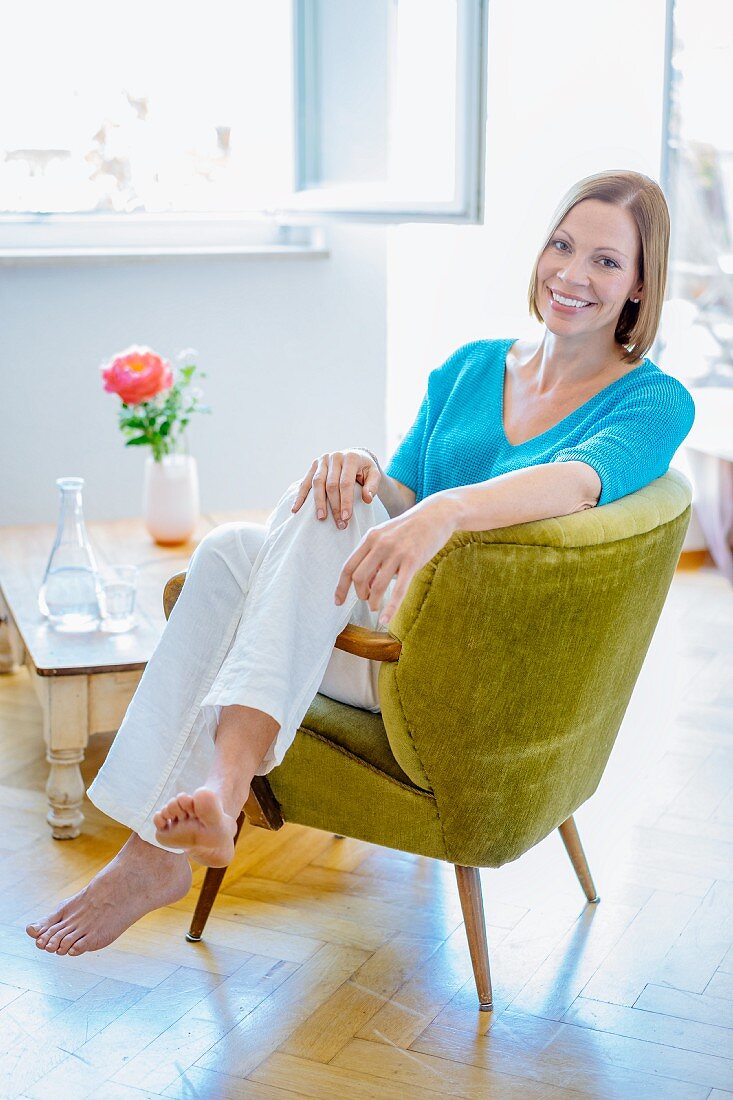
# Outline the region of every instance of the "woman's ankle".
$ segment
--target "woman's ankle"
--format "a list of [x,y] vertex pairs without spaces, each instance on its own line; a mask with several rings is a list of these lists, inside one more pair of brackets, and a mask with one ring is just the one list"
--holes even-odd
[[118,853],[117,857],[133,859],[137,862],[154,864],[161,868],[167,864],[173,871],[188,861],[185,854],[171,851],[144,839],[138,833],[132,833],[128,840]]
[[227,815],[237,819],[249,795],[250,784],[251,780],[247,781],[246,789],[244,786],[241,773],[235,785],[229,780],[215,776],[209,777],[202,786],[216,794],[223,811]]

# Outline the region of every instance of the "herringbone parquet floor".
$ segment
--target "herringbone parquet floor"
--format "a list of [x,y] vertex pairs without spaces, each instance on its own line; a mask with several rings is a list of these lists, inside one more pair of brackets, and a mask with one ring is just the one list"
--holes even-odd
[[[447,865],[290,824],[273,834],[247,826],[200,945],[183,939],[202,873],[183,902],[145,917],[111,948],[75,959],[42,954],[23,933],[25,921],[80,887],[121,845],[127,832],[86,803],[85,833],[73,842],[53,842],[45,823],[44,762],[40,713],[25,669],[0,678],[0,1097],[133,1100],[159,1096],[265,1100],[400,1100],[446,1096],[484,1098],[721,1100],[733,1090],[733,591],[712,567],[677,574],[602,784],[575,816],[602,902],[588,907],[556,833],[511,865],[482,872],[495,999],[494,1013],[479,1013],[453,870]],[[99,737],[90,747],[84,773],[89,783],[111,739]]]

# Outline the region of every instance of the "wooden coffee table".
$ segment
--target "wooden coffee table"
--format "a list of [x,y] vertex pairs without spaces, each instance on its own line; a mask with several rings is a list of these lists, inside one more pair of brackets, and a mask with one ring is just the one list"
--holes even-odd
[[9,672],[26,664],[43,711],[43,726],[50,772],[46,788],[49,804],[47,819],[55,839],[72,839],[79,835],[83,821],[82,805],[84,790],[80,767],[90,735],[117,730],[166,622],[163,604],[164,585],[173,574],[185,570],[200,539],[216,525],[234,520],[251,520],[264,523],[271,509],[204,514],[190,541],[175,547],[157,546],[139,518],[85,524],[99,564],[136,564],[139,568],[135,628],[118,635],[98,631],[70,635],[56,631],[39,610],[37,597],[56,532],[55,524],[0,527],[0,672]]

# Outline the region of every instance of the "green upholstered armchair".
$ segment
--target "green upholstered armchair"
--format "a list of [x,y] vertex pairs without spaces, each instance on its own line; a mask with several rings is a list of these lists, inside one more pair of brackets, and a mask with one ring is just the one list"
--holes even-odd
[[[256,777],[240,820],[274,829],[289,821],[454,863],[481,1010],[491,1009],[491,986],[479,867],[497,867],[516,859],[558,827],[588,901],[598,901],[572,815],[597,789],[656,627],[679,557],[691,515],[691,485],[680,472],[672,469],[651,484],[608,505],[560,517],[479,532],[458,531],[415,576],[386,634],[348,625],[335,641],[337,647],[382,661],[379,676],[381,714],[358,709],[317,693],[283,762],[264,777]],[[209,869],[187,938],[199,940],[225,869]],[[180,572],[165,584],[164,605],[167,618],[186,575]]]

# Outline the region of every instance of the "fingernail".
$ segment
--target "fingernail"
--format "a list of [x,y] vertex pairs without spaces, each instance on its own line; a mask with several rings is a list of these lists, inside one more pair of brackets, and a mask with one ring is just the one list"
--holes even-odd
[[339,529],[343,529],[347,526],[346,525],[343,521],[339,521],[337,525]]
[[317,515],[318,519],[322,519],[325,517],[325,513],[322,509],[318,509]]
[[346,511],[342,511],[342,520],[346,521],[348,518],[348,512]]
[[388,620],[388,616],[384,615],[380,617],[379,622],[380,625],[384,625]]

